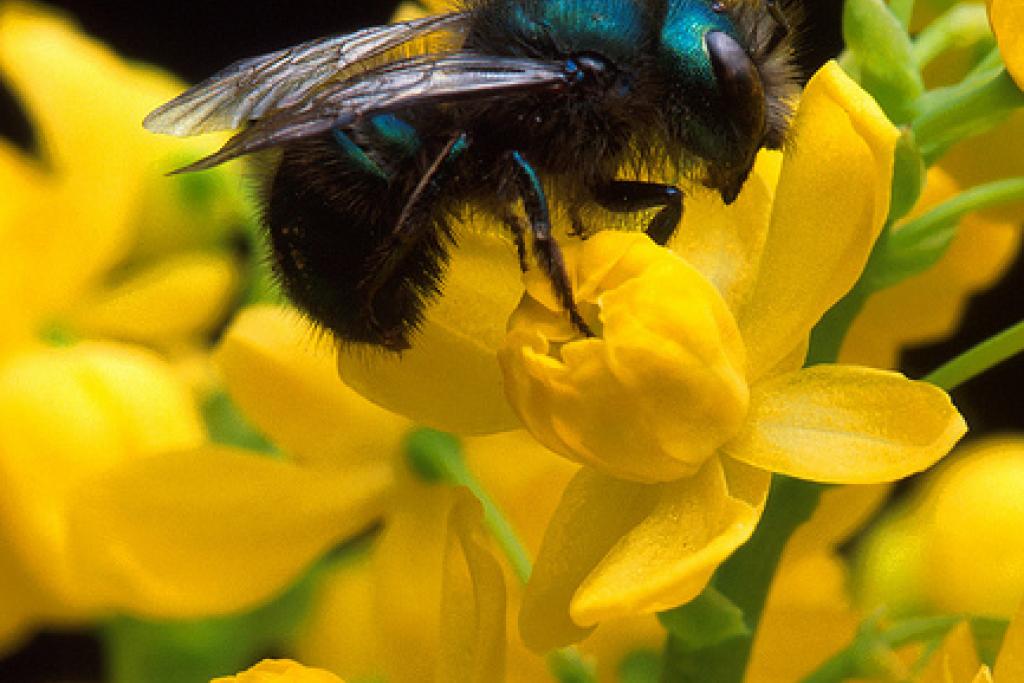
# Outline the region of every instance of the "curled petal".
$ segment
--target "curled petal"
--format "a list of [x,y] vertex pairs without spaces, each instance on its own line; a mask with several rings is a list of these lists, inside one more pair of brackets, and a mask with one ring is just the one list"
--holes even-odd
[[333,346],[319,341],[313,328],[292,310],[268,306],[257,306],[245,310],[235,319],[214,356],[230,393],[249,419],[287,453],[304,461],[340,468],[359,463],[387,461],[398,450],[400,440],[408,425],[404,419],[375,406],[337,379]]
[[966,431],[966,425],[945,392],[930,384],[909,380],[897,373],[852,366],[820,365],[765,380],[754,387],[746,426],[740,435],[724,447],[724,452],[753,466],[807,480],[834,483],[867,484],[897,480],[928,468],[945,455]]
[[384,493],[392,483],[390,467],[384,464],[330,474],[224,447],[209,446],[196,450],[165,454],[129,462],[101,473],[77,489],[68,506],[69,542],[76,584],[98,608],[162,618],[196,617],[253,607],[286,587],[319,556],[345,539],[365,530],[382,513]]
[[762,510],[770,479],[769,474],[743,465],[712,458],[695,476],[666,484],[646,485],[614,479],[585,467],[569,485],[550,525],[525,594],[520,619],[521,636],[529,647],[541,651],[582,639],[598,621],[667,609],[691,600],[703,589],[716,567],[752,533]]
[[368,352],[365,348],[342,348],[338,355],[338,371],[345,382],[374,403],[417,422],[440,430],[463,434],[480,434],[514,429],[520,425],[504,398],[503,382],[496,358],[510,312],[514,309],[522,291],[518,262],[514,247],[508,239],[490,232],[467,232],[459,237],[439,298],[430,305],[424,326],[412,339],[413,347],[400,355]]
[[525,425],[541,443],[564,456],[616,476],[638,481],[665,481],[692,475],[723,441],[731,437],[745,415],[747,399],[743,350],[733,318],[717,290],[685,261],[641,235],[607,231],[565,247],[565,260],[576,282],[574,291],[582,309],[594,311],[599,319],[599,337],[580,339],[568,326],[564,311],[554,300],[545,276],[528,274],[528,294],[511,320],[509,334],[499,357],[505,375],[507,395]]
[[808,336],[813,325],[851,287],[862,272],[873,244],[884,224],[888,208],[894,148],[899,132],[886,118],[876,103],[833,62],[820,69],[807,85],[793,127],[793,142],[784,158],[760,271],[746,307],[737,317],[748,350],[749,376],[752,382],[777,363]]
[[504,679],[506,636],[506,588],[502,567],[492,550],[483,523],[483,511],[479,502],[466,489],[460,489],[448,518],[448,534],[445,551],[441,593],[441,638],[436,681],[463,681],[467,683],[487,683]]

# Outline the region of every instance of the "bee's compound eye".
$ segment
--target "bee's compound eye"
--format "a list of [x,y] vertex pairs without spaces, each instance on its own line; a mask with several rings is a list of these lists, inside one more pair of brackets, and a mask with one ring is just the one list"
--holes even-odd
[[616,71],[610,62],[600,55],[589,53],[582,53],[566,59],[565,70],[574,84],[587,84],[601,86],[607,86],[614,78]]
[[717,82],[726,104],[742,134],[758,144],[763,133],[765,124],[765,96],[760,76],[756,66],[746,51],[735,39],[720,31],[709,31],[705,37],[705,41]]

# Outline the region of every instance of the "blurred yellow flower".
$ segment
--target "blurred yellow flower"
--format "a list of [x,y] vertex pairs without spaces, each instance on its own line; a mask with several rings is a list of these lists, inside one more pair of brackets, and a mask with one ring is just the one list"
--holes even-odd
[[1024,679],[1024,603],[1021,604],[1005,635],[993,668],[981,663],[968,622],[961,622],[949,632],[938,649],[930,658],[926,666],[916,679],[921,683],[1013,683]]
[[5,246],[0,261],[0,353],[28,342],[55,325],[78,336],[111,337],[169,349],[195,339],[223,317],[239,289],[240,275],[231,253],[206,249],[249,220],[249,210],[240,190],[240,175],[222,170],[205,177],[175,179],[163,176],[185,155],[209,148],[216,140],[190,141],[185,149],[145,133],[140,122],[146,112],[181,90],[181,83],[155,68],[125,62],[98,43],[80,35],[72,23],[56,14],[22,2],[0,3],[0,75],[24,107],[34,127],[41,159],[33,157],[0,140],[0,182],[6,190],[0,198],[0,235]]
[[[895,131],[873,102],[832,64],[809,82],[793,127],[793,143],[781,166],[769,217],[753,213],[736,222],[762,234],[761,240],[743,239],[741,249],[723,249],[720,241],[734,235],[694,238],[684,233],[672,246],[680,256],[656,248],[642,236],[606,232],[566,249],[566,260],[584,308],[595,309],[600,337],[578,341],[546,290],[530,282],[500,355],[510,402],[535,436],[554,450],[586,465],[570,484],[548,530],[527,590],[520,622],[525,642],[540,650],[577,640],[603,619],[670,608],[698,595],[719,563],[748,538],[760,515],[772,472],[832,483],[870,483],[894,480],[929,467],[950,449],[966,428],[944,392],[893,373],[849,366],[819,366],[799,371],[810,330],[824,312],[849,289],[859,275],[886,216]],[[693,285],[694,266],[715,286]],[[644,280],[659,281],[645,296]],[[766,192],[753,181],[745,192]],[[773,178],[772,165],[759,176]]]
[[947,464],[926,478],[918,495],[906,509],[891,513],[866,542],[862,557],[861,590],[866,607],[885,603],[896,613],[918,611],[964,613],[1010,618],[1024,597],[1024,546],[1019,542],[1024,532],[1024,504],[1019,493],[1024,489],[1024,438],[1004,437],[984,440],[958,449]]
[[90,342],[70,347],[29,351],[4,360],[0,367],[0,478],[5,482],[0,504],[0,648],[8,645],[32,628],[45,623],[76,623],[112,612],[164,618],[221,614],[249,607],[280,591],[328,547],[370,525],[380,506],[380,495],[391,478],[387,471],[364,468],[341,475],[320,473],[243,451],[209,444],[191,395],[168,363],[148,351],[113,343]]
[[47,345],[47,332],[56,327],[66,339],[100,337],[139,342],[169,353],[194,344],[225,315],[240,285],[234,258],[218,245],[249,216],[237,174],[230,171],[172,179],[163,173],[217,141],[200,141],[190,148],[149,135],[140,127],[143,114],[181,90],[181,84],[156,69],[125,62],[60,16],[18,1],[0,3],[0,75],[23,105],[35,129],[40,159],[0,141],[0,239],[0,442],[0,643],[5,648],[38,625],[76,623],[115,613],[161,618],[206,616],[249,608],[282,590],[327,549],[373,523],[391,472],[370,466],[345,473],[321,473],[245,451],[210,444],[192,395],[172,365],[151,351],[117,341],[86,341],[59,347]]
[[986,0],[991,25],[1008,71],[1020,88],[1024,88],[1024,3],[1020,0]]
[[[896,368],[902,349],[937,341],[951,336],[960,324],[970,296],[987,288],[1004,275],[1013,262],[1021,242],[1020,224],[1024,221],[1024,202],[1015,202],[966,215],[961,219],[956,236],[943,257],[931,268],[871,296],[851,327],[842,346],[840,361],[886,368]],[[913,219],[971,187],[1006,178],[1024,176],[1024,156],[1018,152],[1024,145],[1024,112],[1016,111],[990,130],[957,142],[928,171],[921,197],[907,219]],[[975,63],[968,56],[958,55],[956,59],[937,60],[924,71],[926,85],[931,88],[957,82]],[[950,2],[915,3],[916,10],[945,10]]]
[[787,543],[761,617],[745,679],[746,683],[785,683],[802,679],[814,671],[831,656],[851,642],[864,616],[849,592],[849,570],[837,549],[865,523],[884,503],[889,490],[886,485],[836,487],[825,491],[811,519],[796,530]]
[[263,660],[246,671],[234,676],[220,677],[212,680],[211,683],[345,683],[342,679],[329,672],[322,669],[311,668],[290,660]]

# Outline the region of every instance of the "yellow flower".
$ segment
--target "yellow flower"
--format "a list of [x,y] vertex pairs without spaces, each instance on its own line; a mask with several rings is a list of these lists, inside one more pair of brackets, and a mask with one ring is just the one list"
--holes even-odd
[[221,677],[214,679],[210,683],[345,683],[342,679],[329,672],[322,669],[311,668],[290,660],[263,660],[246,671],[234,676]]
[[[466,640],[452,635],[466,632],[449,629],[447,637],[436,628],[442,616],[452,612],[441,600],[446,551],[452,535],[447,521],[460,494],[445,486],[429,485],[411,476],[405,463],[398,459],[410,421],[375,406],[338,381],[328,351],[311,343],[312,332],[296,313],[266,306],[245,309],[229,330],[217,357],[228,387],[247,415],[276,443],[312,468],[345,471],[368,461],[387,462],[395,477],[381,512],[384,530],[364,559],[339,566],[327,582],[308,625],[294,645],[301,660],[322,666],[352,680],[384,674],[396,681],[452,680],[433,673],[457,660],[448,649]],[[466,462],[507,515],[529,551],[536,551],[560,492],[577,468],[538,445],[524,430],[464,439]],[[663,635],[654,618],[611,624],[582,646],[598,662],[602,680],[610,679],[621,657],[637,647],[657,648]],[[528,651],[517,635],[515,621],[522,590],[512,575],[507,578],[510,622],[501,634],[508,650],[508,680],[542,681],[546,670],[544,659]],[[481,573],[474,577],[479,590],[487,590],[494,580]]]
[[[1012,263],[1020,243],[1019,208],[1008,207],[997,211],[969,214],[961,220],[956,236],[944,256],[932,268],[873,295],[853,323],[842,345],[840,361],[886,368],[897,367],[901,349],[947,338],[956,331],[971,295],[990,286],[1002,276]],[[1005,139],[1024,141],[1024,115],[1017,114],[982,139],[972,139],[955,147],[943,162],[929,170],[924,191],[910,218],[915,217],[951,198],[970,185],[997,178],[1001,172],[1024,174],[1024,160],[992,149],[1015,149],[1015,143],[1006,144]],[[996,145],[995,139],[1005,140]]]
[[[1019,498],[1024,482],[1024,441],[1017,436],[984,440],[957,450],[952,460],[926,479],[921,492],[907,509],[892,513],[869,538],[862,556],[861,592],[866,605],[887,604],[896,612],[928,611],[957,612],[1009,618],[1024,597],[1024,551],[1019,540],[1024,532],[1024,509]],[[903,551],[894,556],[893,549]]]
[[5,245],[0,264],[0,353],[30,341],[48,327],[57,325],[80,336],[110,337],[164,347],[191,341],[221,319],[239,288],[239,274],[231,254],[206,249],[248,219],[248,209],[240,194],[240,176],[223,170],[202,178],[175,179],[163,176],[183,158],[216,143],[210,140],[186,143],[187,149],[145,133],[140,122],[145,113],[182,89],[180,82],[153,68],[127,63],[101,45],[78,34],[73,24],[60,16],[21,2],[0,3],[0,75],[23,105],[34,126],[42,158],[37,159],[0,141],[0,237]]
[[[255,425],[311,472],[349,480],[340,487],[355,496],[366,483],[351,479],[351,472],[376,467],[389,473],[376,513],[385,527],[372,552],[373,582],[358,593],[366,612],[346,603],[344,619],[332,620],[331,632],[312,635],[301,651],[304,660],[327,665],[351,678],[386,673],[391,681],[452,680],[451,670],[478,671],[477,681],[495,680],[503,664],[505,642],[505,586],[501,568],[491,553],[482,529],[478,504],[462,489],[428,485],[415,479],[401,459],[403,440],[412,425],[405,419],[375,406],[338,381],[330,344],[315,345],[311,328],[293,311],[265,306],[244,310],[230,327],[216,357],[230,392]],[[368,577],[369,565],[344,566],[331,594]],[[332,520],[324,518],[312,533],[330,532]],[[317,648],[324,641],[346,643],[343,650]]]
[[991,25],[1008,71],[1020,88],[1024,88],[1024,3],[1019,0],[986,0]]
[[[811,328],[825,311],[849,289],[859,275],[886,216],[895,131],[872,102],[832,64],[809,82],[793,127],[794,141],[781,166],[769,216],[739,213],[735,224],[762,236],[760,241],[725,233],[694,237],[684,230],[671,253],[653,246],[642,236],[606,232],[565,250],[580,301],[599,321],[599,338],[576,340],[548,293],[531,281],[500,355],[510,402],[541,444],[586,465],[570,484],[549,527],[526,594],[520,624],[525,641],[539,650],[577,640],[605,618],[662,610],[688,601],[700,593],[718,564],[748,538],[760,516],[771,472],[831,483],[871,483],[895,480],[926,468],[944,455],[966,429],[943,391],[890,372],[833,364],[799,370]],[[742,248],[722,248],[731,236]],[[758,175],[773,178],[773,166]],[[754,182],[747,192],[764,193]]]
[[389,473],[365,468],[344,474],[323,474],[235,449],[209,445],[191,395],[167,363],[150,352],[119,344],[94,342],[56,349],[41,349],[17,355],[0,363],[0,477],[4,482],[0,508],[0,648],[42,623],[76,623],[113,612],[168,618],[224,613],[252,606],[276,593],[333,543],[363,529],[373,518]]
[[1005,635],[993,668],[981,664],[975,645],[975,641],[967,622],[962,622],[952,629],[944,639],[941,646],[929,660],[926,666],[917,679],[921,683],[1013,683],[1024,679],[1024,603],[1021,604]]
[[863,617],[848,591],[849,571],[836,550],[875,513],[885,500],[890,487],[884,485],[836,487],[825,491],[811,519],[799,528],[788,541],[760,620],[745,680],[749,683],[771,683],[801,680],[853,640]]

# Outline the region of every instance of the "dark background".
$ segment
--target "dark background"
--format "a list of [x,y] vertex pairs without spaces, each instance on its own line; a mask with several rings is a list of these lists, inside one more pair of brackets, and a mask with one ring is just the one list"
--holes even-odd
[[[105,41],[126,57],[157,63],[194,82],[237,59],[277,49],[320,35],[345,32],[367,25],[386,22],[397,3],[391,1],[307,0],[255,2],[243,0],[198,2],[119,0],[64,0],[49,3],[74,15],[87,32]],[[101,650],[97,641],[86,634],[46,633],[35,638],[26,648],[0,663],[0,682],[88,681],[102,678]],[[922,376],[959,352],[1024,318],[1024,310],[1019,293],[1024,285],[1024,260],[1018,260],[1011,273],[997,289],[973,300],[960,333],[947,342],[905,353],[903,368],[910,377]],[[975,435],[1024,427],[1021,412],[1020,388],[1024,385],[1024,362],[1017,359],[953,392]],[[839,50],[840,0],[806,0],[807,21],[803,33],[803,61],[808,73]],[[0,81],[0,133],[31,149],[32,129]]]

